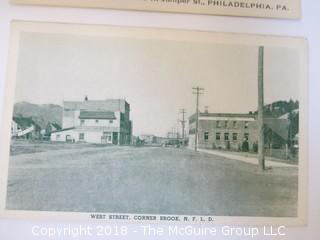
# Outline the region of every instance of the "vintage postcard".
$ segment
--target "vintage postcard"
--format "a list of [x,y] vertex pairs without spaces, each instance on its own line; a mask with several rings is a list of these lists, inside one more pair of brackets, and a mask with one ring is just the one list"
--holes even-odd
[[3,216],[21,218],[105,220],[189,223],[288,224],[305,224],[307,211],[307,108],[307,43],[305,39],[251,35],[163,29],[29,22],[13,22],[4,113],[2,114],[1,151],[0,207]]
[[13,3],[18,4],[29,4],[54,6],[77,7],[106,8],[116,9],[139,10],[171,12],[223,15],[236,16],[263,17],[266,18],[281,18],[296,19],[301,17],[301,4],[300,0],[221,0],[67,0],[9,0]]

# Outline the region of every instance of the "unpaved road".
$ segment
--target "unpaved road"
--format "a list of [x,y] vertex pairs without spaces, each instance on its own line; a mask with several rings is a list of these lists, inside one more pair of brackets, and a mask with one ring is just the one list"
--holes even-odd
[[61,149],[46,146],[43,151],[35,152],[20,153],[11,157],[10,162],[7,197],[7,209],[14,210],[26,210],[84,212],[148,213],[155,214],[203,215],[291,217],[297,215],[297,200],[298,182],[297,169],[275,168],[266,173],[262,173],[254,165],[232,160],[227,161],[223,158],[203,153],[196,153],[186,149],[118,146],[99,147],[83,145],[79,147],[70,147],[66,146]]

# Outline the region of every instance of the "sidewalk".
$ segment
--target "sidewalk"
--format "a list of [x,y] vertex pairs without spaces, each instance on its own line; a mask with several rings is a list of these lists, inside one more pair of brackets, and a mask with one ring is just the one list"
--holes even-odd
[[[256,164],[257,166],[258,162],[257,155],[253,154],[247,153],[244,155],[231,152],[224,152],[215,150],[199,149],[197,150],[200,152],[211,154],[218,156],[227,158],[232,160],[236,160],[252,164]],[[298,168],[298,165],[289,164],[281,162],[271,161],[275,158],[268,157],[265,157],[266,161],[266,167],[287,167]]]

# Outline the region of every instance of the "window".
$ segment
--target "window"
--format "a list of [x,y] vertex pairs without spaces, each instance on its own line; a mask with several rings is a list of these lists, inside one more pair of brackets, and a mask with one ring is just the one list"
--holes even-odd
[[95,121],[98,125],[99,121],[97,118]]
[[66,135],[66,141],[69,142],[71,141],[71,136],[70,135]]
[[60,140],[60,134],[57,134],[56,136],[56,140]]
[[249,133],[245,133],[244,136],[245,140],[248,141],[249,139]]
[[113,122],[113,120],[109,120],[109,123],[112,124]]
[[224,125],[226,129],[228,126],[228,121],[225,121]]
[[79,140],[84,140],[85,138],[85,137],[84,133],[79,133]]
[[229,133],[224,133],[224,139],[225,141],[229,141]]
[[194,135],[195,133],[195,128],[191,129],[189,129],[189,134]]
[[85,123],[85,120],[83,118],[80,123],[82,125],[86,124]]
[[247,121],[245,121],[245,128],[247,129],[249,125],[249,122]]
[[237,133],[233,133],[233,141],[237,141],[238,137],[238,134]]
[[219,128],[221,127],[220,121],[217,121],[216,123],[216,127]]
[[207,141],[208,141],[209,137],[209,132],[204,132],[204,140]]
[[220,140],[221,138],[221,134],[220,133],[216,133],[216,140]]
[[233,128],[236,128],[237,126],[237,122],[235,121],[233,121]]
[[107,143],[111,143],[112,141],[112,133],[110,132],[103,132],[102,140],[103,138]]

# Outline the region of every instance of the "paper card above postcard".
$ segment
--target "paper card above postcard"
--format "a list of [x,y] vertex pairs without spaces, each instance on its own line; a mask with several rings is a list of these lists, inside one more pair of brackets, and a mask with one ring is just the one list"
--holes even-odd
[[243,16],[269,18],[276,18],[297,19],[301,17],[301,4],[300,0],[67,0],[69,1],[61,0],[10,0],[11,3],[18,4],[23,4],[42,5],[53,6],[76,7],[106,8],[115,9],[140,10],[154,11],[187,13],[220,15],[237,16]]

